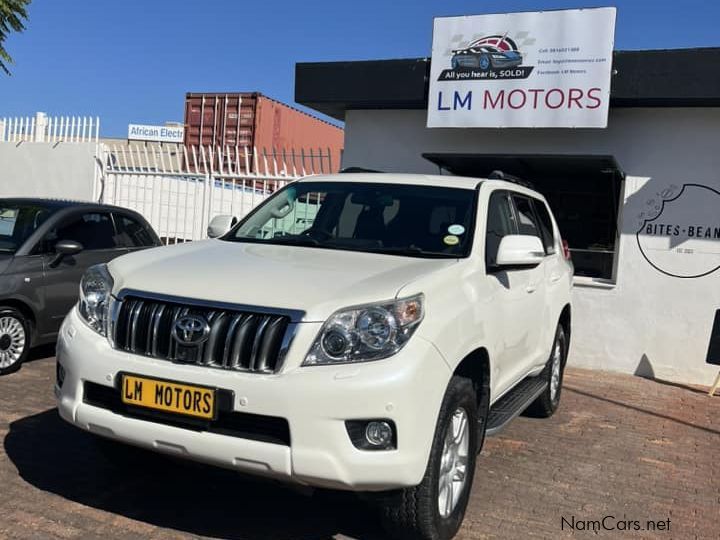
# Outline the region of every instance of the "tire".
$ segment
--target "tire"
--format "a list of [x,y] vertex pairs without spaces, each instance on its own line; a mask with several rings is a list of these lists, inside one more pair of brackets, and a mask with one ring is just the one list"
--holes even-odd
[[552,416],[558,408],[560,401],[565,366],[567,358],[567,339],[565,331],[562,325],[558,325],[549,360],[544,370],[540,376],[547,377],[548,385],[544,392],[531,404],[525,412],[526,415],[538,418],[546,418]]
[[[455,536],[463,521],[473,480],[477,453],[477,446],[480,441],[476,392],[472,382],[466,378],[454,376],[448,385],[439,414],[428,463],[422,482],[417,486],[381,495],[383,524],[391,538],[411,540],[447,540]],[[453,468],[458,459],[464,463],[464,480],[458,480],[460,470]],[[454,444],[459,440],[460,444],[454,447],[458,452],[447,451],[449,440]],[[442,480],[444,486],[452,485],[453,491],[439,487]],[[466,428],[460,436],[463,417]],[[454,474],[455,481],[446,482]]]
[[478,61],[478,64],[479,68],[483,71],[488,71],[491,67],[491,62],[490,58],[486,55],[481,55]]
[[28,356],[31,343],[31,328],[29,323],[25,317],[19,310],[9,307],[0,307],[0,375],[5,375],[17,371]]

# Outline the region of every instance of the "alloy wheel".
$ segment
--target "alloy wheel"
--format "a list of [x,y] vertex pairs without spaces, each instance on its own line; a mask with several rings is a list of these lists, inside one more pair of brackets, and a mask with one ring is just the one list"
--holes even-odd
[[464,408],[457,408],[453,414],[446,430],[440,465],[438,500],[438,509],[441,517],[446,518],[450,516],[456,507],[465,487],[466,483],[470,432],[468,422],[468,415]]
[[554,347],[551,370],[550,391],[550,398],[553,402],[556,398],[560,384],[561,367],[562,359],[562,343],[558,340],[557,340]]
[[19,361],[22,356],[25,349],[26,341],[26,333],[22,322],[14,317],[4,316],[0,318],[0,368],[7,368]]

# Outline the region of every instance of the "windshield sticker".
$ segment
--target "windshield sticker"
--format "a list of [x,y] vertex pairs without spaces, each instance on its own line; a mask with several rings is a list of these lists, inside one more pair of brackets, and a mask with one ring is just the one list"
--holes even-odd
[[451,246],[457,245],[459,243],[459,239],[457,236],[453,235],[446,235],[443,239],[443,241],[446,245]]
[[453,224],[448,227],[447,231],[452,235],[461,235],[465,232],[465,228],[462,225],[458,224]]

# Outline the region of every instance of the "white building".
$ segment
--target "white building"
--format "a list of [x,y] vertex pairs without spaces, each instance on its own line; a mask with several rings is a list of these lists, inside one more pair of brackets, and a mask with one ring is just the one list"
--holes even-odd
[[482,177],[497,169],[530,180],[550,200],[564,237],[569,243],[576,268],[573,321],[573,343],[570,362],[574,365],[619,371],[687,383],[711,384],[718,368],[707,364],[708,347],[715,318],[720,311],[720,71],[720,48],[697,49],[615,52],[608,127],[604,129],[498,129],[494,128],[430,129],[426,127],[429,59],[391,60],[297,64],[296,71],[296,101],[345,122],[345,149],[342,166],[372,169],[388,172],[448,173]]

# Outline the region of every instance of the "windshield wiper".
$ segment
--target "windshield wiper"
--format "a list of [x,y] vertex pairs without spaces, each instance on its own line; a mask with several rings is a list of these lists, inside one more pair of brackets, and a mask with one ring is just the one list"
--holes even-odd
[[445,253],[426,251],[414,245],[409,246],[387,247],[373,249],[369,249],[366,251],[396,255],[431,257],[453,257],[453,255]]
[[274,244],[282,244],[302,246],[320,246],[323,244],[316,239],[310,236],[280,236],[265,240],[267,243]]

